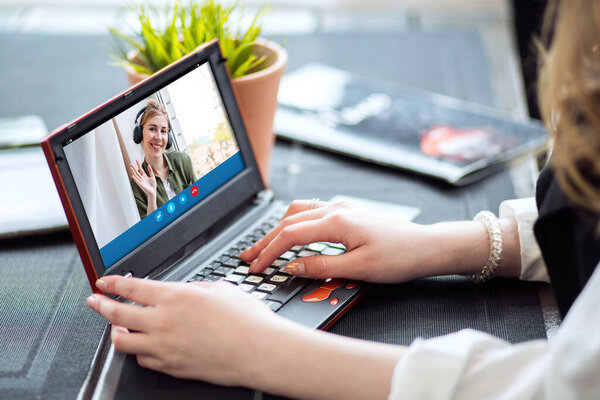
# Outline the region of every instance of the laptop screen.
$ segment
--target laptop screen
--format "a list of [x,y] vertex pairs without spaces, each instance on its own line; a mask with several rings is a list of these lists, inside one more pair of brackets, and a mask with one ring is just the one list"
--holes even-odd
[[191,71],[84,134],[66,142],[63,150],[104,264],[108,268],[157,234],[243,170],[245,165],[213,74],[210,63],[197,64]]

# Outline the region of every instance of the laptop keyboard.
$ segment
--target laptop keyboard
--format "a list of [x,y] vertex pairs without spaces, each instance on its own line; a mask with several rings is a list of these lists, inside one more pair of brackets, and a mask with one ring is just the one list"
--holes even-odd
[[295,246],[275,260],[270,267],[258,274],[248,274],[249,265],[238,258],[239,254],[246,248],[252,245],[261,238],[279,222],[279,217],[269,217],[266,221],[228,249],[188,280],[188,282],[201,281],[219,281],[223,280],[234,284],[254,297],[267,303],[272,310],[276,311],[313,280],[289,275],[282,271],[288,262],[298,257],[303,257],[320,254],[329,255],[338,255],[345,251],[344,246],[340,244],[324,243],[314,243],[304,246]]

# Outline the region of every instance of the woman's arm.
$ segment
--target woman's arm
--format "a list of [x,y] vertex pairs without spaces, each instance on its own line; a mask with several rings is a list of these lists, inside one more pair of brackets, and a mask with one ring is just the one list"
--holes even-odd
[[265,305],[229,283],[169,283],[116,276],[103,277],[97,284],[100,289],[151,307],[120,303],[99,294],[89,296],[88,305],[113,323],[111,338],[116,350],[136,355],[139,365],[178,377],[204,380],[223,385],[251,387],[275,394],[301,398],[346,399],[384,398],[401,399],[425,398],[438,399],[506,398],[515,399],[546,398],[596,398],[600,390],[600,345],[598,329],[600,325],[600,270],[598,268],[573,306],[552,344],[542,340],[513,345],[483,333],[468,330],[429,340],[417,340],[409,348],[359,341],[308,329],[276,315]]
[[169,283],[107,275],[96,283],[100,289],[151,307],[121,303],[101,295],[92,295],[88,300],[89,306],[112,322],[111,339],[117,351],[136,355],[141,366],[164,372],[177,377],[203,380],[230,386],[246,386],[285,396],[304,398],[351,399],[383,399],[387,397],[394,367],[404,351],[402,347],[368,342],[341,337],[310,329],[278,316],[266,306],[229,283]]
[[[490,246],[487,228],[482,223],[473,221],[447,222],[430,225],[419,225],[350,206],[345,203],[325,204],[317,209],[309,210],[310,201],[295,201],[290,207],[280,224],[254,245],[243,252],[240,257],[251,264],[251,272],[256,273],[265,269],[279,256],[295,245],[302,245],[320,241],[344,243],[348,252],[338,256],[317,255],[293,260],[286,271],[295,275],[319,278],[334,277],[343,277],[374,282],[400,282],[427,276],[450,274],[478,274],[488,260]],[[500,219],[503,241],[503,258],[497,275],[507,277],[518,277],[520,270],[519,243],[515,220],[511,218]]]

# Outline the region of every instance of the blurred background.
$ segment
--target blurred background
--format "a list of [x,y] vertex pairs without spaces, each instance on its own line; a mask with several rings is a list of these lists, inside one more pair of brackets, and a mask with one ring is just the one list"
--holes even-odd
[[[477,30],[486,52],[488,64],[493,77],[490,82],[496,106],[515,115],[523,115],[526,108],[522,96],[514,96],[515,92],[523,93],[523,83],[517,55],[518,47],[514,30],[513,7],[509,0],[382,0],[368,1],[346,0],[275,0],[270,2],[271,9],[264,19],[264,36],[289,38],[319,34],[339,34],[360,32],[366,34],[398,33],[410,31]],[[8,33],[54,35],[108,35],[107,27],[112,26],[125,31],[136,22],[127,8],[126,3],[120,0],[0,0],[0,33]],[[248,0],[243,3],[249,17],[264,2],[256,0]],[[447,79],[446,86],[451,87],[454,70],[452,63],[448,63],[443,79]],[[464,98],[470,97],[455,87],[449,94]],[[428,88],[426,82],[413,82],[413,86]],[[165,0],[150,0],[150,4],[163,4]],[[10,55],[3,58],[2,64],[10,63]],[[537,1],[522,1],[519,3],[544,3]],[[110,47],[108,36],[104,46]],[[57,58],[67,54],[56,54]],[[293,58],[290,67],[295,66]],[[7,88],[2,86],[4,94]]]
[[[264,18],[262,36],[283,43],[290,55],[286,71],[291,71],[311,61],[320,62],[365,76],[426,90],[493,107],[517,118],[538,117],[533,82],[536,68],[531,36],[538,31],[545,0],[378,0],[370,1],[346,0],[274,0],[270,2],[247,0],[237,4],[249,19],[262,4],[269,3],[271,8]],[[136,23],[135,16],[127,7],[134,3],[120,0],[0,0],[0,70],[2,74],[0,81],[0,118],[39,113],[49,130],[73,119],[124,89],[128,85],[121,67],[109,66],[114,41],[108,34],[108,26],[128,33]],[[512,169],[516,194],[524,197],[533,193],[533,178],[528,170]],[[39,92],[39,97],[23,96],[19,100],[5,96],[24,92]],[[23,80],[23,76],[45,73],[49,73],[48,79]],[[148,0],[145,4],[164,5],[169,0]],[[78,99],[68,103],[56,101],[56,97]],[[110,81],[97,82],[93,76],[111,77]],[[242,26],[250,24],[251,20],[240,20]],[[226,0],[222,4],[234,3]]]

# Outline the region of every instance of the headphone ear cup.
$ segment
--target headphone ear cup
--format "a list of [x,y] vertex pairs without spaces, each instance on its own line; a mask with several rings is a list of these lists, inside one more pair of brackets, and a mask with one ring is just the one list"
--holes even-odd
[[171,133],[169,131],[168,135],[168,139],[166,147],[166,149],[170,149],[172,146],[172,142],[173,142]]
[[133,139],[134,143],[139,144],[142,142],[143,138],[143,127],[139,125],[136,125],[134,128],[133,135]]

